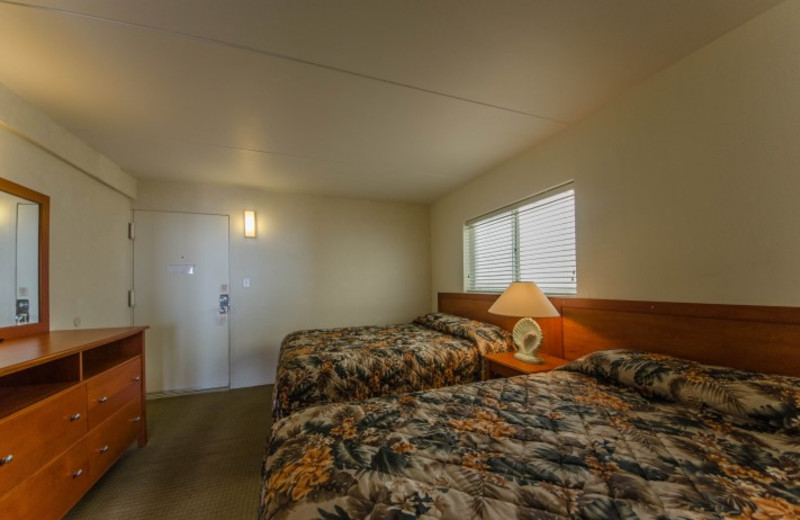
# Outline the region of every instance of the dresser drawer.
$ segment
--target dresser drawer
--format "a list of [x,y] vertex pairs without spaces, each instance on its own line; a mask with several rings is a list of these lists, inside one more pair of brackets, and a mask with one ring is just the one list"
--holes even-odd
[[139,395],[110,417],[95,429],[91,431],[87,438],[90,461],[91,479],[93,481],[100,477],[112,464],[137,438],[143,426],[142,415],[141,397]]
[[[11,457],[10,461],[0,466],[0,497],[80,439],[87,431],[87,414],[86,389],[84,385],[80,384],[48,399],[20,413],[14,415],[0,422],[0,458]],[[4,516],[4,512],[0,509],[0,515]]]
[[117,411],[134,398],[141,395],[142,372],[141,357],[135,358],[87,380],[89,428],[94,428]]
[[69,510],[91,486],[92,482],[88,473],[89,463],[89,455],[84,441],[76,445],[66,453],[43,468],[33,476],[18,486],[12,491],[0,499],[0,514],[2,518],[17,519],[32,519],[41,520],[58,519],[64,516]]

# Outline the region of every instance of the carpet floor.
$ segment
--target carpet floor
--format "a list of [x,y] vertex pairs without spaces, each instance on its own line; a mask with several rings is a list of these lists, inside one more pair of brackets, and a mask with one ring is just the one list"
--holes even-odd
[[152,400],[147,403],[149,445],[141,449],[131,448],[66,516],[68,520],[141,520],[256,519],[259,507],[260,477],[264,446],[271,419],[271,385],[223,392],[209,393]]

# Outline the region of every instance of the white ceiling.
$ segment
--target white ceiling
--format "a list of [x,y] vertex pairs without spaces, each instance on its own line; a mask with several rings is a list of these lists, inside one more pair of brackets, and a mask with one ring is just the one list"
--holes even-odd
[[567,126],[639,82],[779,2],[775,0],[283,0],[76,0],[0,1],[0,81],[139,178],[192,181],[363,198],[427,203],[435,200],[483,172]]

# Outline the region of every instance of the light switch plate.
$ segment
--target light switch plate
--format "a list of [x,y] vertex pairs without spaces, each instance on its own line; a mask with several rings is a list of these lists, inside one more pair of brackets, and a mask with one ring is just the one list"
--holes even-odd
[[250,279],[248,278],[243,278],[243,287],[245,288],[249,288],[250,286]]

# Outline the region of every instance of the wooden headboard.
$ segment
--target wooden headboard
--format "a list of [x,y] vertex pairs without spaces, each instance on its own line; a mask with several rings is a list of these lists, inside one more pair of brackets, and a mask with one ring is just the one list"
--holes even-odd
[[[551,298],[562,318],[538,319],[545,335],[542,352],[572,360],[593,351],[617,348],[627,348],[666,354],[710,364],[771,373],[800,376],[800,308],[607,300],[572,298]],[[488,314],[488,309],[498,295],[462,293],[438,293],[439,312],[446,312],[496,324],[511,331],[517,319]]]

